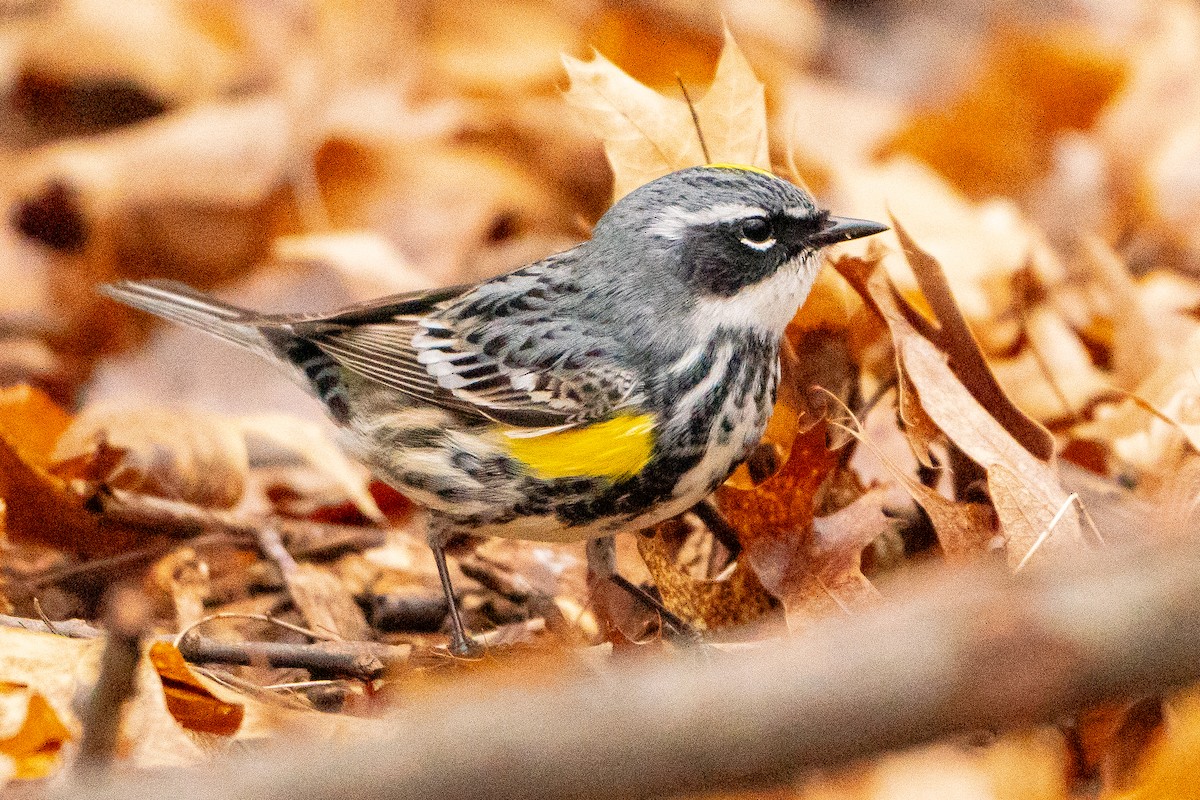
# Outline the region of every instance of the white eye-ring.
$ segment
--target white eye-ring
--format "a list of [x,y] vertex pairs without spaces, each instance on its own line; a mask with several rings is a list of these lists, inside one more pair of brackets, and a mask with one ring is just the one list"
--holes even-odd
[[741,227],[742,236],[740,240],[743,244],[757,251],[766,251],[775,245],[776,241],[772,224],[766,217],[754,216],[748,218],[742,222]]

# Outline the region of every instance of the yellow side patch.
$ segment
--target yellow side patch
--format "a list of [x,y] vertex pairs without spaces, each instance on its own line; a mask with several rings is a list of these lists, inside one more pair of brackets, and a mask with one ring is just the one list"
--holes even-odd
[[612,419],[568,430],[529,437],[514,431],[503,433],[503,441],[511,456],[525,465],[534,476],[543,479],[578,477],[598,477],[617,480],[635,475],[649,463],[654,443],[654,416],[650,414],[623,414]]
[[753,172],[773,177],[778,177],[768,170],[751,165],[747,165],[728,163],[711,163],[704,166],[708,168],[733,169]]

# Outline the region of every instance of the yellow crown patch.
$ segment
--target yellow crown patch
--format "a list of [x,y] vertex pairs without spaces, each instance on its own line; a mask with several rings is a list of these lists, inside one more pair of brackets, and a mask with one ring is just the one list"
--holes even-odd
[[730,163],[711,163],[703,166],[709,168],[730,169],[754,172],[772,177],[777,177],[770,171],[756,166]]

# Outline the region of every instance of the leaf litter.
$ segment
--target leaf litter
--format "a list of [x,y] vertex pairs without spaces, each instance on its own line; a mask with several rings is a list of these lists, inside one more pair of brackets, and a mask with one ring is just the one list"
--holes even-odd
[[[100,26],[96,3],[30,6],[40,25],[7,31],[1,68],[15,90],[5,131],[9,220],[0,248],[6,295],[0,314],[0,495],[4,502],[4,624],[0,626],[0,771],[14,787],[69,772],[83,724],[70,701],[98,678],[103,598],[119,583],[138,586],[153,608],[115,756],[127,767],[203,764],[241,741],[297,735],[354,742],[383,730],[368,717],[392,715],[420,687],[486,673],[499,687],[639,656],[666,660],[699,647],[757,646],[890,603],[891,579],[931,560],[948,570],[1002,553],[1007,570],[1030,571],[1104,546],[1111,519],[1147,541],[1192,535],[1200,459],[1197,367],[1200,249],[1194,208],[1200,14],[1192,3],[1119,2],[1102,7],[945,9],[891,3],[867,40],[857,4],[775,3],[769,20],[745,2],[687,11],[677,4],[572,6],[436,3],[424,27],[375,5],[318,4],[311,20],[290,8],[160,1]],[[612,201],[665,172],[710,161],[749,164],[809,185],[834,213],[894,221],[892,233],[837,248],[789,331],[777,407],[763,444],[712,499],[718,514],[697,511],[618,544],[616,588],[589,582],[581,546],[462,541],[454,577],[466,623],[490,643],[483,666],[448,659],[436,570],[421,541],[421,515],[345,458],[307,400],[219,346],[162,328],[94,297],[94,284],[123,277],[175,277],[257,307],[294,311],[335,307],[381,295],[479,279],[571,246]],[[1155,697],[976,746],[947,743],[846,767],[792,787],[800,797],[899,798],[932,791],[947,797],[1179,796],[1198,751],[1190,689],[1164,705]]]

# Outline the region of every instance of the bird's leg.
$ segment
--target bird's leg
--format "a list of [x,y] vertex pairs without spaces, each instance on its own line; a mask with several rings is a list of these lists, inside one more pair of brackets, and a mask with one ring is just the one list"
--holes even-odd
[[465,658],[478,657],[480,653],[480,647],[468,637],[456,604],[445,554],[445,542],[443,537],[431,535],[429,541],[435,560],[444,594],[448,605],[451,626],[449,651],[456,656]]
[[612,535],[588,540],[586,547],[586,559],[590,577],[600,580],[612,579],[616,574],[616,558],[615,539]]

